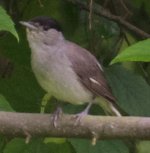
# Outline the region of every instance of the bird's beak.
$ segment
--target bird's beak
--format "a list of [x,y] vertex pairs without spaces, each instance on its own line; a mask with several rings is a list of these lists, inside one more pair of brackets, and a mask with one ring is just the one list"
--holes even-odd
[[19,23],[28,28],[32,30],[36,30],[37,28],[32,24],[30,22],[20,21]]

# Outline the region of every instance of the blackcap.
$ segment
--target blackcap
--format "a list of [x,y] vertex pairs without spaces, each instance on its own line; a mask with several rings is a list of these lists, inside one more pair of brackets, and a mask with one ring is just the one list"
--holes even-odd
[[34,18],[27,22],[21,21],[20,23],[26,27],[27,37],[28,42],[31,49],[31,63],[33,71],[36,77],[38,82],[41,86],[49,95],[53,96],[59,100],[71,103],[76,105],[79,104],[89,103],[85,110],[83,112],[86,114],[89,110],[91,104],[96,103],[102,106],[105,112],[109,114],[120,116],[121,115],[115,107],[115,99],[107,82],[104,76],[103,69],[97,60],[90,52],[76,44],[65,39],[63,35],[62,30],[59,24],[56,20],[49,17],[43,17],[38,17]]

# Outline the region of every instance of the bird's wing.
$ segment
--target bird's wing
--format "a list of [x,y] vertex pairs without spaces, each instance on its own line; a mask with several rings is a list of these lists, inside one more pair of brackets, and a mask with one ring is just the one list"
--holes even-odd
[[79,79],[84,86],[93,93],[94,96],[101,96],[112,102],[116,101],[115,100],[108,85],[103,73],[103,69],[102,68],[94,56],[89,52],[85,49],[73,43],[69,42],[67,42],[67,55],[71,61],[72,65],[72,67],[79,78]]

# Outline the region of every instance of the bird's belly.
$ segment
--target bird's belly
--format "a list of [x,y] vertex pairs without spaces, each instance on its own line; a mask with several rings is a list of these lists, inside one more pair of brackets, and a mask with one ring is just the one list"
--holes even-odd
[[63,65],[59,66],[60,65],[52,65],[54,66],[50,68],[46,71],[42,69],[41,69],[39,73],[39,66],[37,71],[35,67],[34,68],[34,72],[36,76],[39,83],[44,90],[52,95],[56,98],[60,100],[74,104],[81,104],[90,102],[92,99],[92,93],[82,86],[82,85],[79,81],[76,75],[72,70],[70,67],[63,67]]
[[52,95],[56,98],[60,100],[74,104],[82,104],[87,103],[92,100],[91,96],[86,92],[82,91],[80,87],[72,85],[72,87],[68,86],[67,85],[64,81],[64,84],[59,84],[55,82],[55,79],[52,83],[52,81],[46,82],[42,82],[44,81],[40,82],[40,83],[46,91]]

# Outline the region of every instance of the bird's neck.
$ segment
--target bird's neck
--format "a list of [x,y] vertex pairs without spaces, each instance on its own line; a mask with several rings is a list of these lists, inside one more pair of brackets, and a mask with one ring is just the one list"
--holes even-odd
[[61,32],[59,32],[54,30],[52,31],[53,30],[49,31],[46,33],[46,36],[43,40],[43,41],[46,45],[55,46],[58,44],[59,44],[65,40],[65,39]]
[[64,45],[65,43],[65,39],[61,32],[51,31],[50,31],[46,33],[47,34],[43,36],[42,34],[40,37],[41,38],[36,39],[30,35],[28,35],[28,39],[30,47],[33,53],[34,52],[47,52],[47,50],[50,50],[55,51],[56,49],[61,47],[63,43]]

